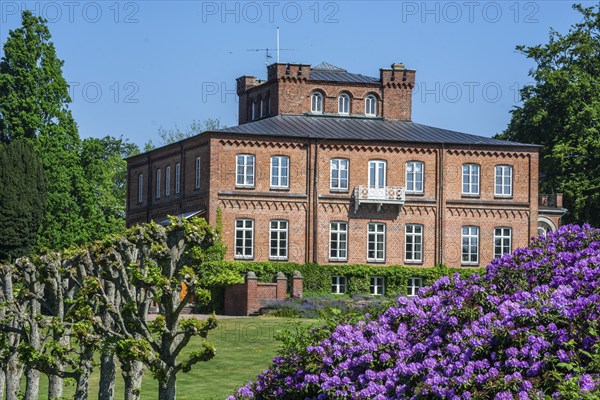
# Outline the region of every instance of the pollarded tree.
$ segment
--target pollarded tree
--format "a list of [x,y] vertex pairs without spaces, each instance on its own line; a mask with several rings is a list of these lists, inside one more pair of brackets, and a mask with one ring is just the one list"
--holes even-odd
[[600,223],[600,215],[597,211],[600,206],[600,62],[600,5],[587,8],[575,4],[573,8],[582,14],[582,21],[572,26],[566,35],[551,30],[548,44],[529,47],[519,45],[516,49],[535,62],[536,68],[529,72],[535,83],[524,87],[521,93],[523,104],[512,111],[512,118],[506,131],[497,136],[503,139],[543,145],[540,163],[540,171],[543,175],[540,184],[541,190],[549,192],[563,192],[565,196],[565,205],[570,211],[566,217],[569,221],[582,222],[587,221],[598,227]]
[[[132,228],[116,245],[99,249],[94,265],[103,267],[98,270],[103,279],[113,282],[121,300],[120,307],[110,306],[110,298],[103,292],[102,297],[112,313],[115,324],[114,330],[100,324],[100,328],[108,339],[114,341],[120,360],[141,360],[148,366],[159,383],[158,399],[163,400],[174,400],[176,395],[176,377],[179,372],[188,372],[197,362],[210,360],[215,355],[215,348],[204,339],[200,348],[194,351],[185,359],[178,359],[193,336],[206,339],[208,332],[216,327],[216,319],[210,318],[205,321],[190,319],[180,319],[182,311],[194,299],[206,299],[209,293],[199,278],[202,263],[219,240],[218,236],[205,220],[196,218],[191,221],[174,218],[166,228],[153,223]],[[148,321],[148,312],[151,302],[156,302],[159,310],[155,321]]]
[[39,229],[42,222],[46,205],[46,179],[42,164],[35,152],[33,146],[24,140],[17,140],[0,148],[0,261],[11,261],[28,253],[36,242]]

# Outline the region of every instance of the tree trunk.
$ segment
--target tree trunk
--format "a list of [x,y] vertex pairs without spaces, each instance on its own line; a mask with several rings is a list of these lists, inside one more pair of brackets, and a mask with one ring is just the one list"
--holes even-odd
[[5,390],[4,392],[6,382],[5,377],[6,377],[4,368],[3,370],[2,368],[0,371],[0,400],[4,400],[5,396],[4,398]]
[[159,397],[158,395],[159,400],[176,400],[176,374],[172,373],[169,373],[164,382],[159,382]]
[[94,348],[91,346],[86,346],[84,352],[80,358],[80,372],[77,378],[76,386],[76,390],[73,399],[76,400],[88,400],[88,396],[89,384],[91,374],[93,367],[93,362]]
[[140,400],[140,391],[143,377],[144,373],[144,367],[142,362],[138,361],[130,361],[122,364],[122,375],[124,380],[125,386],[125,391],[124,400]]
[[23,369],[22,365],[18,359],[18,355],[15,351],[15,353],[11,354],[8,361],[8,365],[6,377],[6,400],[18,400],[18,398],[20,387],[20,381]]
[[63,379],[55,375],[48,375],[48,400],[58,399],[63,397]]
[[24,400],[39,400],[39,390],[40,372],[33,368],[27,367],[25,371],[26,381],[26,386]]
[[110,354],[101,354],[100,378],[99,387],[98,400],[114,400],[114,391],[116,371],[115,360],[114,355]]

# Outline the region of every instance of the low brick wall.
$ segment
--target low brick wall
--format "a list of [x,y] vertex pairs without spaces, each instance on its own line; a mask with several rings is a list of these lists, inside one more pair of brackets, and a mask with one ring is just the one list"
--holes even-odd
[[[267,283],[259,282],[256,276],[252,271],[246,275],[244,283],[225,287],[224,294],[224,315],[243,316],[251,315],[257,312],[265,305],[270,302],[277,300],[284,300],[287,295],[287,279],[283,273],[277,273],[274,279],[274,283]],[[291,291],[290,295],[293,297],[302,297],[303,279],[299,272],[295,272],[292,279]]]

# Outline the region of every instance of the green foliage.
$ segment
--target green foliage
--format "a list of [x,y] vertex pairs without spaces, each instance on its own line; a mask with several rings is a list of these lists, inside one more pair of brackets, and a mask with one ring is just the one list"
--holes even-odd
[[573,5],[574,9],[582,14],[581,22],[574,24],[566,35],[551,30],[548,44],[529,47],[518,45],[517,50],[536,63],[536,68],[529,72],[535,83],[524,87],[521,92],[524,104],[512,111],[512,118],[507,129],[498,138],[542,145],[540,165],[541,176],[540,192],[564,192],[564,204],[570,211],[565,218],[570,222],[588,222],[596,226],[600,225],[600,215],[597,211],[600,206],[600,92],[600,63],[600,5],[585,8],[580,5]]
[[47,192],[46,179],[42,164],[31,145],[25,141],[20,139],[0,148],[0,261],[13,260],[28,253],[37,240],[37,233],[42,222],[46,206]]

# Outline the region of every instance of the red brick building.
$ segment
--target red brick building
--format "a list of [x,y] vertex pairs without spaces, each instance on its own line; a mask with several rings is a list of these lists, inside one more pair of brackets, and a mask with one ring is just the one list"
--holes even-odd
[[164,221],[168,215],[203,216],[214,226],[218,207],[222,210],[224,243],[228,246],[227,258],[247,260],[285,260],[293,262],[395,264],[426,266],[442,263],[452,266],[484,266],[495,257],[527,244],[530,238],[539,232],[556,229],[565,210],[560,195],[539,195],[538,190],[539,147],[435,128],[411,122],[411,96],[416,73],[399,63],[380,70],[378,78],[351,73],[325,63],[318,66],[276,63],[267,67],[267,79],[262,81],[250,76],[238,77],[239,125],[201,134],[128,159],[128,190],[127,225],[153,220]]

